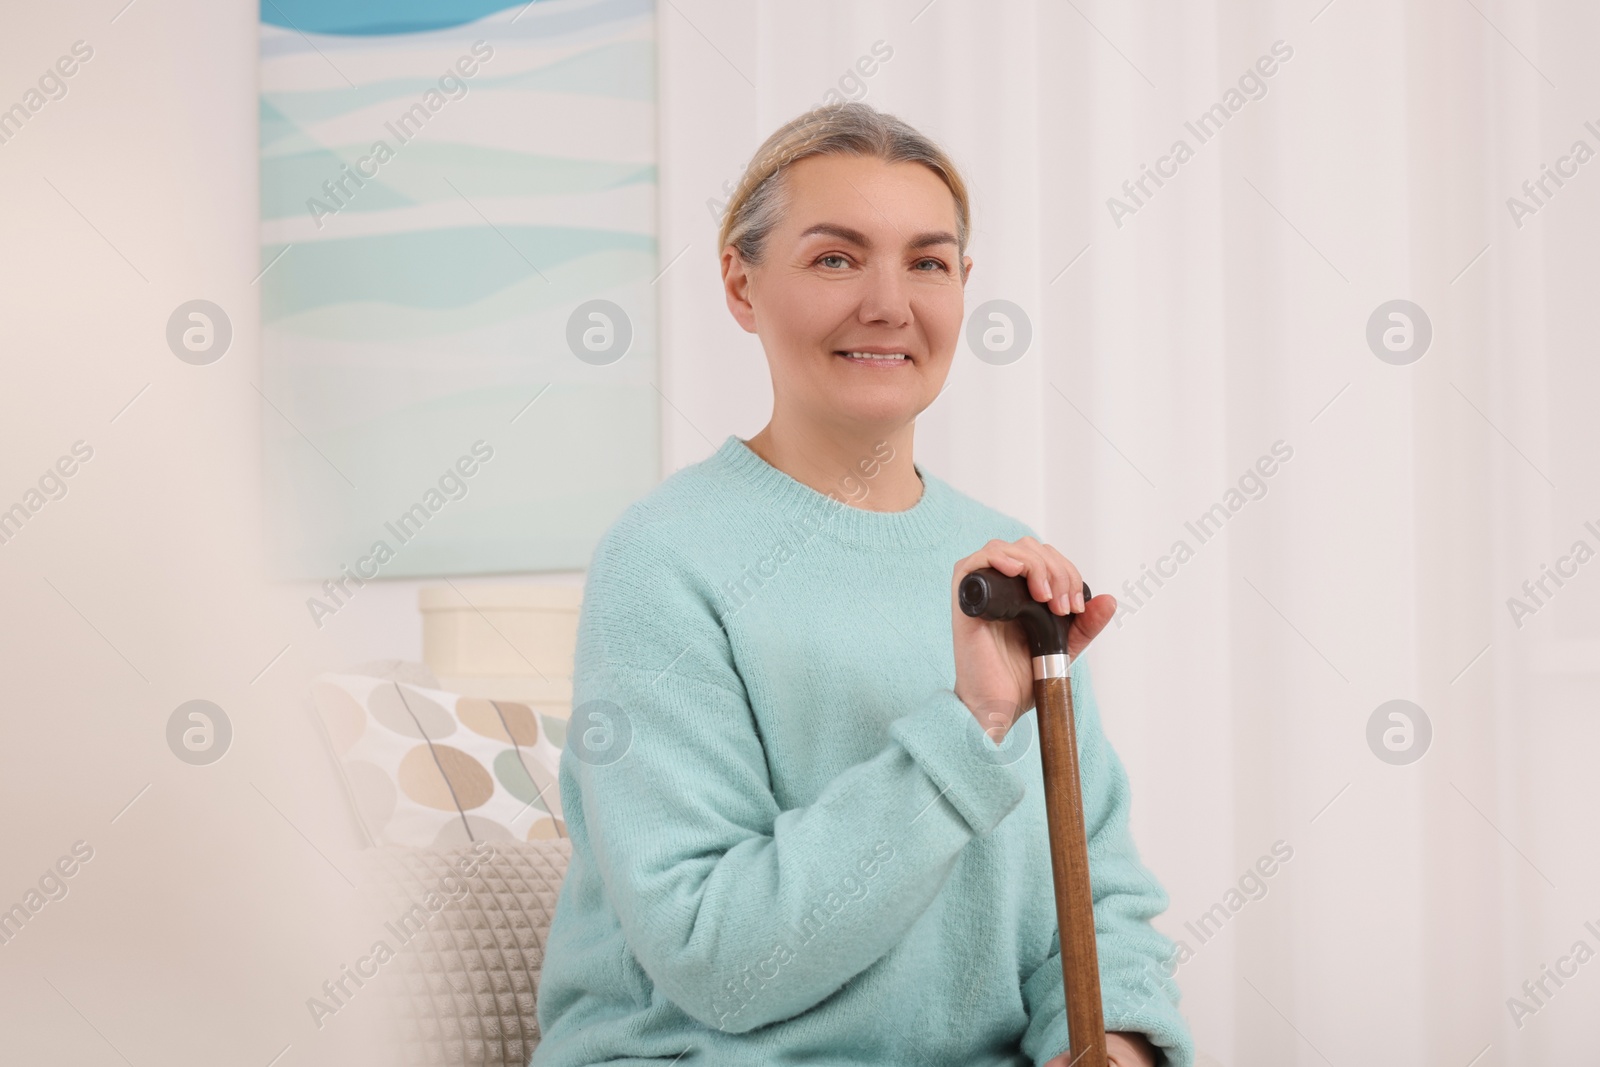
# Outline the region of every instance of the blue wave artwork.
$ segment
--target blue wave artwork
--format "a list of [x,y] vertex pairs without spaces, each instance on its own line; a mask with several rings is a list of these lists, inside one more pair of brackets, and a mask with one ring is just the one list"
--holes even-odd
[[422,32],[466,25],[500,11],[526,6],[526,0],[518,4],[507,4],[500,0],[387,0],[379,6],[367,0],[261,0],[261,23],[309,33],[360,35],[392,35]]
[[660,479],[653,279],[657,267],[654,14],[651,0],[545,0],[508,4],[485,0],[262,0],[260,38],[262,427],[269,572],[283,580],[331,580],[344,590],[359,588],[351,579],[583,569],[603,529]]

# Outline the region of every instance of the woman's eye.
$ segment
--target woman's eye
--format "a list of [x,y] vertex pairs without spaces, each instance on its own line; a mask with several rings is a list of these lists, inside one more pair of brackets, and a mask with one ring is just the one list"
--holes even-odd
[[932,258],[926,258],[917,262],[918,269],[926,265],[931,264],[936,271],[946,271],[947,267],[942,261]]
[[826,254],[818,258],[817,264],[829,265],[828,260],[837,261],[837,266],[845,266],[849,263],[843,255],[836,254]]

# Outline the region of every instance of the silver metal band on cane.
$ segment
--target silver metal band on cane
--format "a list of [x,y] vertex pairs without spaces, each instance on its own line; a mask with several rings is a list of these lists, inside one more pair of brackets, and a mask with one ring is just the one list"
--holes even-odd
[[1068,657],[1063,652],[1041,656],[1032,657],[1034,680],[1049,678],[1067,677],[1068,671]]

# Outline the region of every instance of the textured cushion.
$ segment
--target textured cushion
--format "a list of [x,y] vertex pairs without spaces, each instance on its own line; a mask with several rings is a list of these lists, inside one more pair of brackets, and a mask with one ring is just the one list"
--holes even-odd
[[526,1066],[539,1039],[534,1002],[549,925],[570,856],[570,841],[562,838],[530,842],[482,841],[475,846],[430,849],[383,846],[364,851],[369,883],[389,899],[385,914],[399,916],[410,910],[419,917],[417,928],[384,971],[395,973],[378,985],[394,1029],[400,1064],[416,1067],[465,1064]]

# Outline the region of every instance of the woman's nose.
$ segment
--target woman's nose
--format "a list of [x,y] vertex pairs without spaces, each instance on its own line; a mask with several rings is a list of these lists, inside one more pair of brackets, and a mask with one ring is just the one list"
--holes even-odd
[[909,289],[898,268],[894,266],[875,266],[865,272],[859,314],[862,322],[900,327],[911,321],[912,315],[909,298]]

